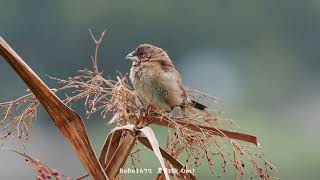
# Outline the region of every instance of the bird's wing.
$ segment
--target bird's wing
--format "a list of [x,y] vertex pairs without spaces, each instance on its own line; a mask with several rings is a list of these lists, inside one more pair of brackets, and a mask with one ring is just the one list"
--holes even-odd
[[[161,63],[161,67],[159,72],[160,82],[163,86],[167,88],[170,93],[169,94],[167,97],[169,101],[171,101],[170,97],[171,98],[177,99],[175,98],[181,99],[178,101],[183,101],[180,103],[185,103],[187,99],[186,92],[183,85],[181,77],[179,73],[175,68],[171,62],[167,62],[165,63]],[[173,94],[178,94],[180,97],[173,96],[175,95]]]
[[180,89],[182,93],[182,97],[184,98],[184,103],[187,104],[188,104],[195,108],[200,110],[204,110],[208,107],[192,99],[189,99],[187,96],[187,94],[182,82],[182,79],[179,73],[175,68],[172,63],[171,61],[171,63],[172,71],[175,73],[171,73],[175,76],[174,77],[173,79],[178,82],[179,89]]

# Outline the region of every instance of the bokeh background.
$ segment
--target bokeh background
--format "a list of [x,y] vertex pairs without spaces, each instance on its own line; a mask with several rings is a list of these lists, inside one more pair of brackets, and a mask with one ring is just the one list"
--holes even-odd
[[[90,59],[94,46],[88,32],[89,27],[97,34],[107,28],[108,34],[102,46],[99,64],[106,74],[115,77],[117,70],[127,74],[131,64],[123,57],[140,43],[151,43],[164,48],[174,61],[183,78],[185,84],[216,96],[223,100],[225,110],[229,112],[228,116],[238,121],[242,131],[257,135],[264,152],[269,160],[280,168],[279,176],[283,179],[318,179],[320,163],[320,130],[320,95],[320,1],[314,0],[305,1],[245,0],[232,0],[174,1],[170,0],[154,1],[147,0],[125,1],[94,0],[90,1],[80,0],[31,1],[19,0],[0,0],[0,33],[40,76],[51,86],[55,86],[54,82],[48,79],[44,74],[64,78],[75,74],[76,70],[90,67]],[[84,173],[82,166],[67,144],[49,120],[45,112],[41,110],[33,129],[31,139],[26,145],[27,152],[67,175],[76,177]],[[0,179],[35,179],[35,172],[22,158],[3,149],[0,153]],[[0,57],[0,102],[6,101],[24,94],[26,87],[9,66]],[[106,121],[95,118],[86,121],[91,141],[98,153],[108,131]],[[157,160],[147,153],[142,166],[155,168],[159,166]],[[217,177],[204,170],[199,169],[197,173],[201,179],[214,179]],[[145,174],[138,176],[142,179],[151,179],[154,175]],[[10,142],[6,147],[19,147],[19,142]],[[228,179],[232,178],[232,172],[221,178]],[[159,131],[158,135],[161,139],[165,132]],[[131,176],[127,179],[133,179],[137,176]]]

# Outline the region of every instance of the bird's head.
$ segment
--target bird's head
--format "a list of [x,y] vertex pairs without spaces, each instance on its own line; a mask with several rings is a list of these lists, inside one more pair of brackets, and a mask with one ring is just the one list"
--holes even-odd
[[126,58],[133,61],[133,63],[139,63],[153,61],[162,60],[166,60],[166,59],[170,61],[166,52],[162,49],[158,47],[148,44],[142,44],[138,46],[135,51],[132,52],[127,55]]

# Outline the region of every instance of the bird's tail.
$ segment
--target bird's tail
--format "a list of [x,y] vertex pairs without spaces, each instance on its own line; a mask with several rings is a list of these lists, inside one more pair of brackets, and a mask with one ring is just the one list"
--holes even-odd
[[191,106],[199,110],[203,110],[207,109],[207,106],[204,105],[193,100],[191,100]]

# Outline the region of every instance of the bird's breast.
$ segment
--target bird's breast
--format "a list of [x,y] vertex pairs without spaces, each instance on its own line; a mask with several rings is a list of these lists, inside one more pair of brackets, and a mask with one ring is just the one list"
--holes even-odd
[[183,91],[173,71],[166,72],[159,68],[151,68],[147,66],[142,68],[131,68],[130,74],[130,78],[133,85],[139,96],[143,99],[148,103],[153,105],[157,108],[163,110],[169,110],[175,106],[180,106],[184,102],[184,98]]

